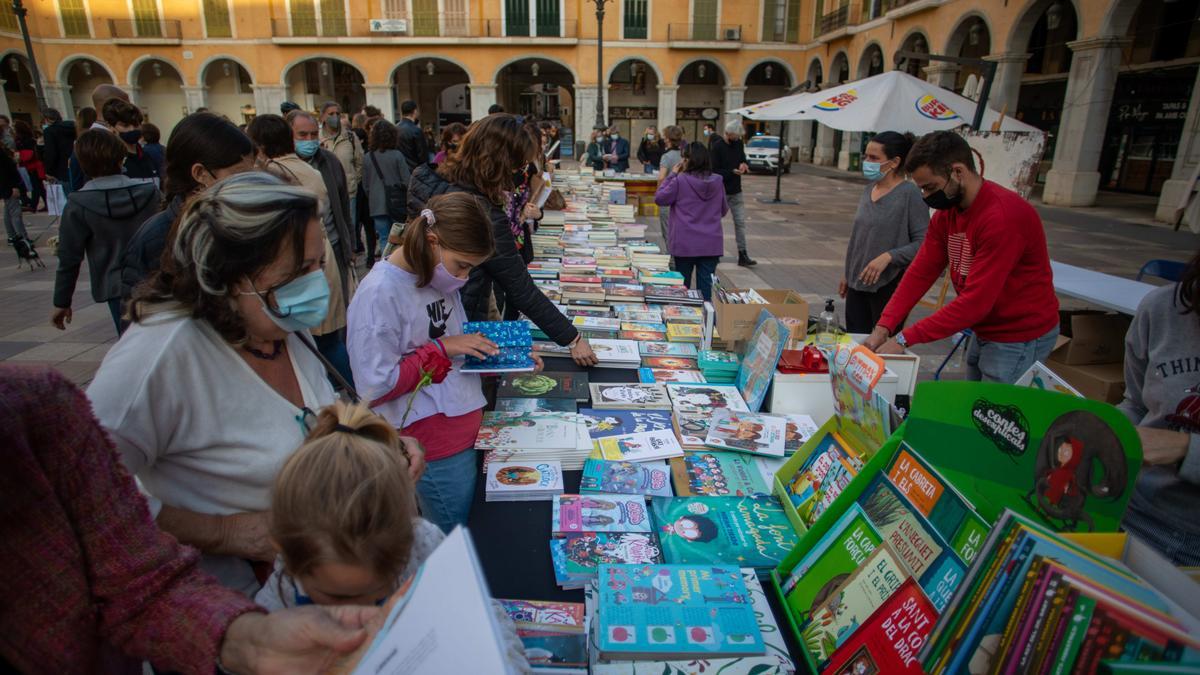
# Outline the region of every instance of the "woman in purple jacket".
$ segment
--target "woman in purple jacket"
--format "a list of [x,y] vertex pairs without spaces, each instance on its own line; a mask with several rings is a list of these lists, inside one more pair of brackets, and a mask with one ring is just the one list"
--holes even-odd
[[713,174],[709,151],[703,143],[694,142],[685,147],[684,158],[658,187],[655,197],[656,205],[670,207],[668,223],[668,252],[674,257],[675,269],[681,273],[688,288],[692,288],[691,273],[696,272],[696,284],[705,300],[711,300],[712,277],[723,253],[723,238],[722,219],[729,209],[721,176]]

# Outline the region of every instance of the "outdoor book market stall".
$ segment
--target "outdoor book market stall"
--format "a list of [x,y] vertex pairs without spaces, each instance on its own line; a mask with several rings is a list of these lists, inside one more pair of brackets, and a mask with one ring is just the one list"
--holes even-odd
[[[933,381],[913,387],[916,365],[908,356],[886,362],[844,335],[808,334],[808,306],[792,294],[726,290],[724,313],[686,289],[626,206],[607,203],[612,189],[584,174],[563,177],[569,208],[548,218],[535,236],[531,275],[592,342],[601,364],[584,372],[565,351],[522,322],[493,322],[469,327],[497,338],[502,354],[466,367],[489,375],[489,405],[476,441],[480,473],[467,530],[448,539],[441,564],[458,570],[456,596],[476,587],[465,606],[491,594],[513,619],[534,669],[550,673],[1089,673],[1134,664],[1200,664],[1200,588],[1146,545],[1117,531],[1142,462],[1138,435],[1123,415],[1107,404],[1060,392],[1049,372],[1032,372],[1025,386]],[[504,672],[494,625],[479,622],[454,656],[492,665],[477,672]],[[829,370],[814,380],[787,380],[803,344],[820,342]],[[414,582],[411,603],[438,603],[433,568]],[[530,343],[547,367],[536,373],[524,353]],[[386,663],[388,655],[371,648],[363,664]]]

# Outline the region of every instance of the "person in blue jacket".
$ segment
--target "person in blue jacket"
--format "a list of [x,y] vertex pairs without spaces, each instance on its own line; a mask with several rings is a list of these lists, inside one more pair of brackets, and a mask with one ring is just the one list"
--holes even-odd
[[611,127],[608,131],[607,138],[604,142],[603,146],[605,153],[603,157],[608,167],[619,173],[627,172],[629,165],[630,144],[627,140],[621,137],[616,127]]

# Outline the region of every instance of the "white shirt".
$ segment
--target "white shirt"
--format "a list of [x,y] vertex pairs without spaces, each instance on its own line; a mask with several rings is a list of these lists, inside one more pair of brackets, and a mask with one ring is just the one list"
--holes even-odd
[[[127,469],[138,478],[156,518],[163,504],[199,513],[222,515],[268,510],[270,503],[270,488],[282,464],[303,443],[302,411],[270,387],[206,322],[175,313],[164,313],[132,326],[106,356],[87,392],[99,420],[109,431]],[[336,399],[321,362],[291,334],[287,347],[306,407],[315,413]],[[258,588],[248,564],[238,558],[205,555],[201,565],[225,585],[251,594]]]

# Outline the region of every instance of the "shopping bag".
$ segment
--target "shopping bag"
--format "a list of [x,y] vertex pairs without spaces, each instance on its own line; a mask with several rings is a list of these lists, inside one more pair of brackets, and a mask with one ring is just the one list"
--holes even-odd
[[61,183],[53,182],[45,184],[46,194],[46,202],[49,215],[56,216],[61,216],[67,200],[65,192]]

